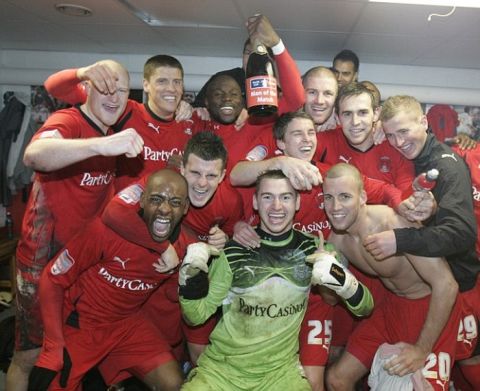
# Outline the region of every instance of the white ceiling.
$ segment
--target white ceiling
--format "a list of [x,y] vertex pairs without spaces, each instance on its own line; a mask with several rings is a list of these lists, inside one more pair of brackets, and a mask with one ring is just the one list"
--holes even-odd
[[[0,49],[78,52],[145,54],[165,54],[217,57],[240,57],[242,45],[246,37],[244,22],[248,16],[258,13],[267,14],[296,60],[330,61],[337,52],[346,47],[356,52],[364,63],[428,66],[480,69],[480,8],[457,8],[453,15],[445,18],[434,17],[430,23],[426,19],[431,12],[448,13],[450,7],[399,5],[370,3],[366,0],[0,0]],[[53,5],[64,1],[90,7],[94,15],[87,17],[73,17],[59,14]],[[151,27],[136,17],[132,9],[126,6],[126,1],[136,9],[152,15],[162,26]]]

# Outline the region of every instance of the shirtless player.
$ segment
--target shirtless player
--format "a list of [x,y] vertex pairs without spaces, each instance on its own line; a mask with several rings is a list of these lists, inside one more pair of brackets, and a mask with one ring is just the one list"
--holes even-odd
[[325,208],[334,230],[329,239],[353,264],[366,273],[378,276],[388,289],[385,300],[378,306],[371,317],[363,322],[350,337],[346,351],[327,373],[327,386],[329,390],[353,390],[354,384],[368,372],[376,351],[382,343],[399,344],[400,354],[385,365],[385,370],[391,375],[404,376],[423,367],[425,377],[435,390],[442,389],[449,382],[450,370],[455,358],[457,332],[461,314],[460,302],[457,298],[458,286],[445,260],[441,258],[428,258],[406,254],[397,254],[380,262],[375,260],[361,244],[364,237],[372,233],[396,227],[411,227],[415,224],[407,222],[386,205],[366,205],[366,196],[358,169],[344,163],[333,166],[328,172],[323,185]]

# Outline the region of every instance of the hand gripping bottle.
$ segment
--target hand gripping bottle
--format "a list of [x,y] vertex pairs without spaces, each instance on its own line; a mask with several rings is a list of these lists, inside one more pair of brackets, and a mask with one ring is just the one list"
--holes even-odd
[[248,113],[253,124],[273,121],[276,117],[278,109],[277,82],[274,73],[273,63],[264,45],[260,43],[254,43],[254,51],[249,56],[246,69],[246,96]]
[[439,175],[439,171],[437,169],[433,168],[424,173],[419,174],[414,180],[412,184],[414,191],[429,191],[433,189],[436,185],[436,181]]

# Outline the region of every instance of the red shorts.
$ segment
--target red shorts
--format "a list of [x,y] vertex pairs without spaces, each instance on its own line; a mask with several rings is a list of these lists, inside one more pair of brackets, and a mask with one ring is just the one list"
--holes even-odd
[[299,336],[300,356],[300,361],[302,365],[311,366],[326,366],[330,347],[332,332],[332,324],[333,308],[330,304],[325,303],[319,294],[310,292],[307,309],[301,327]]
[[[366,368],[370,368],[378,347],[385,342],[392,344],[403,342],[411,344],[415,343],[423,326],[429,308],[430,296],[413,300],[400,297],[386,290],[384,298],[371,317],[362,321],[355,330],[349,339],[347,346],[347,351],[358,359]],[[423,371],[425,377],[435,390],[442,389],[449,384],[450,372],[454,362],[456,349],[456,337],[461,316],[462,305],[460,296],[456,302],[446,325],[434,346],[431,353],[428,357]]]
[[456,359],[460,360],[474,356],[480,355],[480,345],[478,335],[480,331],[480,277],[479,275],[475,286],[470,290],[459,294],[462,300],[462,317],[458,331]]
[[[353,331],[364,318],[355,317],[344,305],[336,305],[333,311],[333,323],[335,326],[333,330],[332,341],[332,346],[346,346],[349,337]],[[360,271],[353,265],[349,264],[349,269],[356,277],[361,282],[369,289],[374,299],[375,308],[378,306],[383,297],[383,293],[386,289],[379,278],[366,275]]]
[[[152,370],[165,363],[174,360],[169,344],[166,340],[162,339],[155,326],[139,314],[137,314],[124,320],[118,321],[108,325],[100,325],[94,328],[79,329],[66,325],[63,330],[67,349],[73,363],[66,390],[76,390],[80,383],[85,373],[99,363],[98,367],[106,383],[112,384],[124,378],[126,372],[141,379]],[[52,390],[60,389],[57,377],[52,386]]]
[[142,310],[148,319],[155,325],[168,341],[174,352],[175,356],[179,362],[186,360],[184,342],[186,341],[198,344],[209,344],[209,336],[216,324],[216,318],[213,317],[204,324],[200,326],[189,326],[183,321],[181,311],[178,294],[178,274],[174,274],[172,277],[156,290],[144,305]]
[[215,327],[217,323],[217,319],[216,315],[211,316],[204,324],[197,326],[192,326],[188,325],[183,321],[183,330],[185,337],[188,342],[203,345],[207,345],[209,342],[209,337],[211,333]]
[[184,340],[182,330],[182,316],[178,296],[178,275],[174,274],[152,294],[142,308],[144,315],[154,324],[169,343],[172,348],[180,355],[179,359],[182,359],[184,349],[183,342]]
[[40,309],[39,296],[38,292],[40,276],[44,267],[37,264],[31,266],[27,266],[20,262],[17,262],[16,267],[16,293],[15,297],[16,303],[16,311],[15,350],[21,351],[41,348],[43,341],[43,323]]

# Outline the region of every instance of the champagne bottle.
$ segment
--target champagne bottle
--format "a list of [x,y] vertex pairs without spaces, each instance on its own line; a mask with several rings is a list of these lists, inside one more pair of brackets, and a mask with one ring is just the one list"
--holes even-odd
[[277,82],[274,73],[273,63],[264,45],[257,43],[254,46],[254,51],[249,56],[246,69],[246,89],[247,107],[251,122],[256,123],[263,123],[275,120],[278,109]]

